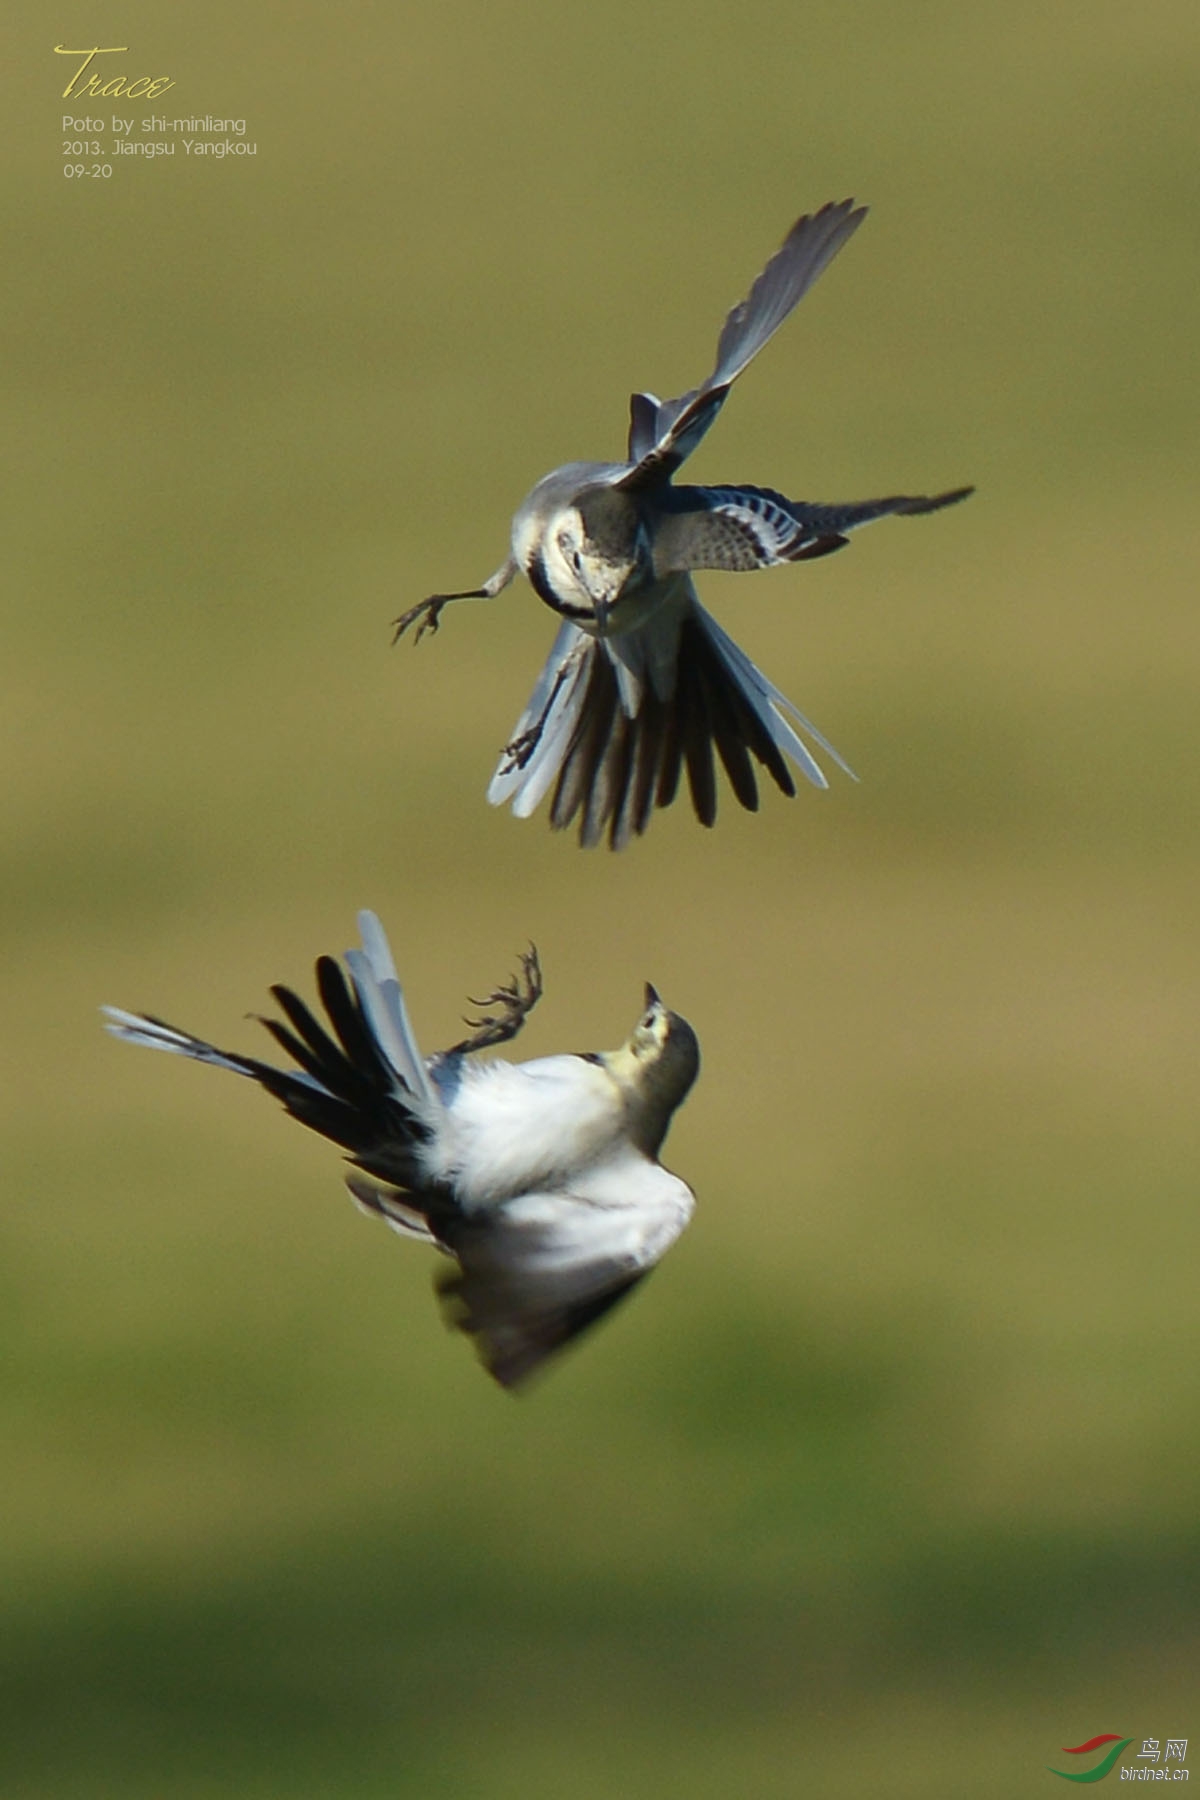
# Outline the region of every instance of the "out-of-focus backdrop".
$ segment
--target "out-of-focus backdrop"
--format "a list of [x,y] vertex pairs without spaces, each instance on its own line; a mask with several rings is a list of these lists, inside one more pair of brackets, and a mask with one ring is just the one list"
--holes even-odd
[[[191,15],[135,1],[112,20],[75,3],[21,27],[8,80],[4,712],[5,1006],[0,1750],[5,1792],[25,1796],[549,1797],[1037,1794],[1061,1749],[1096,1734],[1200,1737],[1197,1691],[1197,692],[1195,292],[1200,19],[1193,4],[858,2],[391,8],[215,4]],[[493,1388],[433,1311],[429,1258],[352,1211],[335,1155],[244,1083],[117,1046],[99,1031],[99,1002],[149,1009],[238,1049],[266,1047],[247,1012],[353,940],[357,907],[383,914],[428,1051],[534,937],[548,981],[520,1054],[620,1042],[650,977],[701,1034],[705,1071],[666,1148],[700,1198],[693,1228],[636,1299],[520,1402]],[[529,589],[449,613],[436,640],[389,648],[390,619],[429,591],[477,582],[501,559],[514,503],[555,462],[621,451],[630,388],[678,392],[706,372],[719,324],[799,211],[851,192],[871,218],[741,384],[693,470],[824,500],[978,484],[952,514],[877,525],[834,560],[752,579],[703,577],[705,601],[861,774],[701,830],[680,803],[619,859],[487,808],[482,793],[554,631]],[[244,118],[255,157],[120,159],[98,180],[65,177],[61,116],[143,116]],[[70,46],[128,44],[109,69],[176,80],[162,100],[62,102]]]

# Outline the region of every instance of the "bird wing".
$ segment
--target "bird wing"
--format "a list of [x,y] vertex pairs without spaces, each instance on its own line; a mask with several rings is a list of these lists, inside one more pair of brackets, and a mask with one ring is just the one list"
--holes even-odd
[[959,501],[973,491],[969,486],[933,496],[896,496],[844,504],[822,504],[791,500],[774,490],[750,486],[684,487],[666,489],[653,540],[655,572],[660,578],[677,571],[704,569],[743,571],[819,557],[847,544],[847,531],[885,516],[927,514]]
[[631,397],[629,459],[635,466],[615,485],[632,490],[665,482],[693,451],[714,421],[734,381],[774,334],[865,217],[867,209],[847,200],[822,206],[817,212],[800,218],[755,281],[747,297],[729,312],[719,337],[714,371],[700,387],[667,402],[642,392]]
[[583,1172],[560,1191],[529,1193],[496,1209],[453,1219],[444,1231],[445,1243],[459,1267],[438,1277],[437,1286],[449,1324],[473,1338],[482,1362],[504,1387],[519,1386],[541,1363],[601,1318],[649,1272],[686,1227],[695,1203],[690,1188],[675,1176],[626,1146],[618,1155]]
[[360,914],[364,950],[346,953],[352,979],[349,984],[334,959],[322,956],[315,965],[318,989],[333,1036],[294,992],[279,984],[270,989],[288,1022],[265,1018],[261,1022],[298,1067],[285,1069],[221,1049],[152,1017],[105,1007],[108,1030],[124,1041],[180,1054],[254,1079],[302,1123],[341,1146],[368,1171],[402,1184],[421,1179],[421,1147],[436,1136],[441,1120],[441,1103],[416,1049],[385,936],[374,914]]
[[703,824],[714,823],[717,803],[714,747],[741,806],[756,811],[759,796],[752,759],[764,767],[784,794],[795,794],[788,758],[814,786],[827,787],[827,778],[786,714],[849,774],[839,754],[731,640],[699,603],[689,577],[682,576],[644,625],[611,640],[597,639],[569,623],[561,627],[533,694],[487,790],[492,805],[511,801],[516,816],[528,817],[552,789],[550,824],[560,830],[578,819],[580,843],[592,847],[604,837],[617,849],[645,830],[654,809],[672,803],[685,766],[694,809]]

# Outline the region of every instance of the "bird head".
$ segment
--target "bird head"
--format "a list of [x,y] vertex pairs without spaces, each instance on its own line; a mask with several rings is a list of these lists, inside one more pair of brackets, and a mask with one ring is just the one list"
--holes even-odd
[[609,615],[620,599],[652,569],[649,543],[635,500],[609,486],[598,484],[579,490],[549,521],[542,547],[546,576],[559,598],[590,613],[603,635]]
[[605,1057],[606,1067],[626,1093],[631,1137],[647,1155],[656,1155],[674,1111],[683,1101],[699,1073],[700,1055],[697,1036],[687,1021],[667,1008],[652,985],[646,984],[645,1009],[623,1047]]

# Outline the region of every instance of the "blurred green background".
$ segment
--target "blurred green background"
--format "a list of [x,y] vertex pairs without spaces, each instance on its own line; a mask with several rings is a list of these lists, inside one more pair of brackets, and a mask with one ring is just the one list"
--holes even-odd
[[[4,730],[5,1110],[0,1791],[20,1796],[466,1796],[1006,1796],[1047,1791],[1057,1748],[1101,1732],[1196,1736],[1198,986],[1195,294],[1200,17],[1194,5],[780,3],[326,9],[217,5],[192,18],[135,0],[113,18],[76,4],[20,24],[8,79]],[[246,1012],[348,942],[364,903],[389,925],[425,1049],[450,1041],[464,1005],[536,938],[549,986],[520,1054],[620,1042],[650,977],[700,1031],[705,1073],[666,1150],[700,1198],[694,1226],[637,1300],[518,1403],[492,1387],[434,1314],[428,1258],[351,1211],[335,1157],[242,1083],[120,1049],[99,1032],[100,1001],[150,1009],[235,1048],[264,1047]],[[944,518],[881,524],[832,561],[747,581],[705,576],[706,602],[863,777],[700,830],[680,803],[620,859],[487,808],[482,791],[553,634],[529,589],[449,614],[437,640],[389,649],[389,620],[418,597],[490,572],[521,494],[559,460],[620,452],[631,386],[677,393],[705,373],[719,323],[799,211],[855,192],[872,217],[744,382],[693,468],[825,500],[977,482],[977,498]],[[117,162],[107,183],[62,178],[63,44],[129,44],[126,73],[170,72],[167,115],[246,116],[253,160]]]

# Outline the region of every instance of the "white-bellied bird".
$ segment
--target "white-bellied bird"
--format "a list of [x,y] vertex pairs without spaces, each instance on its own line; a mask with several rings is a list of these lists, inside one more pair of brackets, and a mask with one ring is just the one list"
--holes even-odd
[[647,1274],[684,1230],[694,1207],[692,1190],[657,1160],[669,1123],[699,1073],[699,1049],[694,1031],[647,986],[643,1013],[625,1045],[613,1052],[554,1055],[521,1063],[476,1059],[477,1052],[513,1039],[543,991],[536,950],[523,956],[519,974],[476,1005],[488,1009],[464,1040],[425,1060],[417,1049],[387,939],[374,913],[359,914],[362,949],[345,952],[349,980],[331,956],[318,959],[315,977],[330,1029],[286,986],[270,989],[286,1020],[261,1020],[296,1067],[282,1068],[213,1046],[154,1017],[105,1006],[107,1030],[127,1042],[172,1052],[252,1078],[304,1124],[342,1147],[355,1170],[346,1183],[357,1202],[402,1235],[434,1245],[457,1265],[436,1282],[450,1323],[473,1338],[484,1365],[503,1386],[516,1387],[547,1358],[600,1318]]
[[714,423],[731,386],[862,222],[866,209],[846,200],[801,217],[720,331],[714,370],[699,387],[668,401],[640,391],[631,398],[627,461],[568,463],[543,477],[520,505],[512,521],[509,553],[499,568],[477,589],[430,596],[396,620],[396,636],[436,630],[442,610],[454,599],[493,599],[522,571],[540,598],[563,619],[549,656],[492,779],[487,798],[525,818],[549,792],[551,825],[562,829],[578,818],[580,843],[622,847],[674,798],[685,767],[696,816],[708,826],[716,817],[715,749],[738,802],[757,809],[756,761],[786,795],[796,792],[788,759],[818,788],[829,784],[801,731],[849,774],[835,749],[747,657],[700,604],[692,576],[699,569],[746,571],[822,557],[848,543],[847,532],[882,516],[930,513],[967,497],[970,486],[930,496],[897,495],[854,503],[809,503],[761,486],[673,486],[672,477]]

